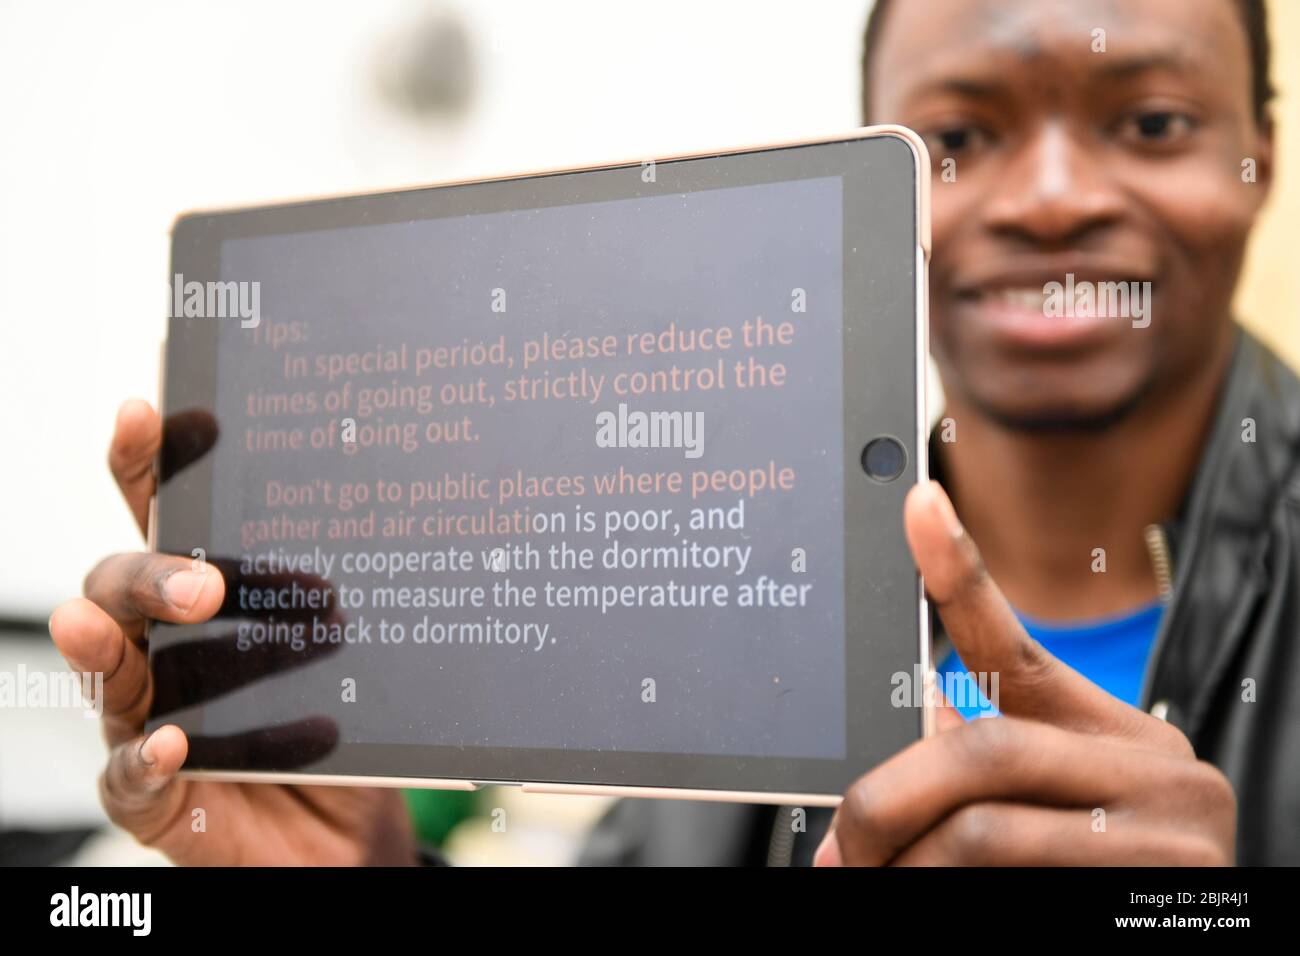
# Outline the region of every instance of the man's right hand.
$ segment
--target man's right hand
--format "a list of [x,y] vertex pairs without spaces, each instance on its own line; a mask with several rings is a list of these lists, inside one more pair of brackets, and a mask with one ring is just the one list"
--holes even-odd
[[[75,672],[103,672],[103,729],[111,753],[99,785],[107,816],[144,844],[158,849],[182,865],[302,865],[402,864],[415,862],[414,839],[404,802],[398,790],[227,783],[177,778],[189,748],[185,733],[175,725],[163,725],[146,737],[142,731],[155,695],[144,634],[146,620],[196,624],[212,617],[222,605],[225,587],[221,574],[213,565],[161,554],[139,553],[107,557],[87,575],[83,597],[62,604],[49,619],[54,644]],[[120,409],[108,461],[113,474],[143,533],[154,488],[152,464],[163,441],[162,421],[146,402],[130,401]],[[201,808],[205,826],[192,826]]]

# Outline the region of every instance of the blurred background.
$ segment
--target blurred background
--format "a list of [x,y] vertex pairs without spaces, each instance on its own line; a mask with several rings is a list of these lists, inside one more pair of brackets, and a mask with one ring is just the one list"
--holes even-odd
[[[170,224],[184,210],[623,159],[839,131],[859,125],[861,35],[870,0],[657,0],[652,4],[582,0],[371,0],[365,3],[164,0],[115,3],[0,0],[0,395],[3,399],[0,487],[0,672],[61,668],[44,628],[54,606],[79,592],[83,574],[104,554],[141,547],[139,537],[104,462],[116,408],[128,396],[156,401]],[[76,711],[0,708],[0,862],[162,862],[107,826],[95,792],[104,751],[96,722]],[[1271,0],[1279,133],[1279,182],[1253,245],[1238,304],[1242,319],[1300,366],[1300,186],[1293,157],[1300,153],[1300,0]],[[421,832],[461,863],[566,863],[603,801],[493,791],[473,797],[411,794]],[[485,812],[507,808],[508,833],[492,833]]]

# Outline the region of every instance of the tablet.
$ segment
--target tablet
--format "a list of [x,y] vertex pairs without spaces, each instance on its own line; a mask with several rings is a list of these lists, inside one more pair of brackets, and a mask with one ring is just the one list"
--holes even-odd
[[229,780],[473,788],[508,783],[530,791],[604,793],[832,805],[854,779],[925,732],[928,612],[901,525],[905,492],[926,476],[925,397],[928,160],[920,140],[908,130],[878,126],[822,139],[187,215],[173,225],[162,406],[166,426],[151,524],[152,546],[224,575],[225,606],[203,626],[152,625],[148,643],[156,690],[149,728],[173,722],[190,736],[186,775]]

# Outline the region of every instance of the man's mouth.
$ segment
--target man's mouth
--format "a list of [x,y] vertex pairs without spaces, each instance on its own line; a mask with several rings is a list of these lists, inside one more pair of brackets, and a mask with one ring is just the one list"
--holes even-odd
[[974,323],[1009,346],[1031,349],[1076,348],[1095,345],[1129,331],[1139,331],[1149,325],[1155,284],[1139,273],[1080,271],[1047,272],[1003,277],[993,276],[957,288],[956,297],[960,321]]
[[962,297],[970,301],[987,303],[999,307],[1043,313],[1046,296],[1042,288],[1025,286],[987,289],[983,290],[972,290],[968,293],[963,293]]

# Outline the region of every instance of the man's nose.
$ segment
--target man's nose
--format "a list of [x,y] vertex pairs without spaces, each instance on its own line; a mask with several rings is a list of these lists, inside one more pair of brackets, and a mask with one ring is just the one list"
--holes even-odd
[[1005,172],[999,186],[985,206],[984,219],[989,228],[1044,244],[1063,245],[1075,241],[1091,230],[1113,222],[1121,216],[1124,208],[1120,191],[1107,173],[1097,152],[1079,141],[1062,123],[1047,123],[1023,144]]

